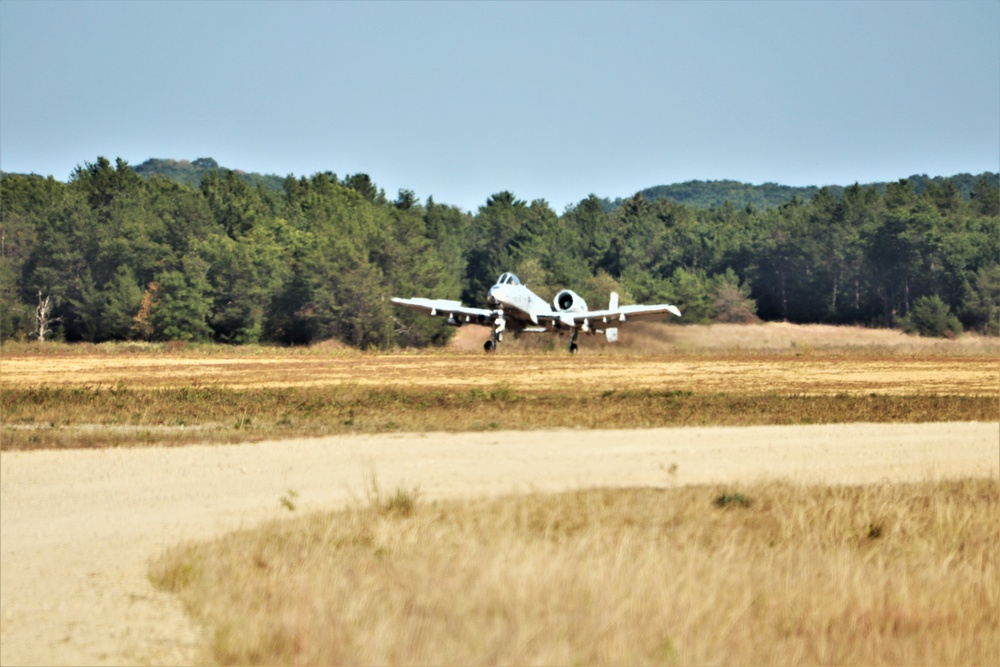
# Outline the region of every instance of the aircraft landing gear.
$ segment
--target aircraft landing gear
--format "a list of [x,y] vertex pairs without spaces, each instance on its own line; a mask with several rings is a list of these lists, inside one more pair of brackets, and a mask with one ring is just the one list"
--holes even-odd
[[576,354],[578,351],[577,336],[578,338],[578,330],[574,329],[572,335],[571,340],[569,344],[569,352],[572,354]]
[[487,352],[492,352],[496,350],[499,342],[501,342],[503,337],[501,333],[495,333],[491,338],[484,343],[484,350]]
[[502,309],[497,312],[497,317],[495,321],[492,337],[484,345],[484,350],[487,352],[493,352],[496,350],[498,343],[502,341],[503,337],[503,331],[507,328]]

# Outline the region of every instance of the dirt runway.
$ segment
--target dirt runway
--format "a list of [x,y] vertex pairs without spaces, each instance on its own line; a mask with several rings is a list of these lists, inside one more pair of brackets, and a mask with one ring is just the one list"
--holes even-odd
[[289,516],[279,501],[291,490],[297,492],[298,512],[342,506],[362,496],[366,477],[374,473],[382,490],[419,486],[421,502],[450,497],[601,486],[664,486],[701,483],[736,484],[760,478],[784,478],[799,482],[851,483],[1000,475],[1000,429],[997,424],[963,423],[955,424],[856,424],[794,427],[702,428],[637,431],[560,431],[524,433],[444,434],[357,436],[261,443],[256,445],[15,452],[0,452],[0,664],[182,664],[194,661],[204,640],[171,596],[153,590],[146,577],[149,562],[164,549],[182,540],[201,539],[272,517]]

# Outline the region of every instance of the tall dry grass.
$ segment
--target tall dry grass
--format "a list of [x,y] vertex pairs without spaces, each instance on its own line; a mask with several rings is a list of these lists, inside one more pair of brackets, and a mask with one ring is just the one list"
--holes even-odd
[[994,479],[851,487],[804,487],[779,482],[734,488],[704,487],[589,491],[435,503],[370,502],[342,512],[313,515],[227,536],[214,542],[175,549],[155,564],[150,575],[156,585],[179,594],[192,613],[212,630],[209,659],[224,664],[950,664],[1000,664],[1000,484]]

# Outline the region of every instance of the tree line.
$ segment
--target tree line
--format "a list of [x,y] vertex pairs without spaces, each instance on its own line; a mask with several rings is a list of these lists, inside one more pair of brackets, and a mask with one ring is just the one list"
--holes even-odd
[[511,270],[543,297],[570,286],[595,307],[603,307],[613,289],[626,301],[678,304],[687,322],[776,320],[894,326],[920,330],[927,312],[948,324],[936,332],[957,334],[962,328],[1000,334],[1000,190],[994,176],[979,177],[966,198],[952,180],[932,181],[919,194],[908,179],[879,188],[854,185],[836,194],[824,187],[809,201],[797,198],[771,209],[725,204],[705,209],[636,194],[613,209],[593,194],[559,215],[543,200],[524,202],[508,191],[495,193],[474,213],[402,190],[391,200],[366,174],[285,177],[281,190],[250,182],[231,170],[209,168],[196,186],[154,175],[144,179],[124,161],[101,158],[77,168],[67,183],[34,175],[2,174],[0,185],[0,338],[26,339],[46,331],[66,341],[167,340],[300,344],[334,338],[360,348],[440,345],[452,334],[439,320],[392,307],[390,296],[432,296],[479,304],[499,273]]

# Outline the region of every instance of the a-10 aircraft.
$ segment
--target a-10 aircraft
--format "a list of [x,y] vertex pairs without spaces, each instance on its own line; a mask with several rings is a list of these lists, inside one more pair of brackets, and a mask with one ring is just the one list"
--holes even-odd
[[667,313],[681,317],[681,311],[675,305],[618,305],[619,295],[612,291],[608,308],[603,310],[589,310],[584,300],[573,291],[566,289],[559,292],[550,304],[527,288],[513,273],[507,272],[501,275],[496,284],[489,289],[487,297],[488,308],[465,307],[460,301],[422,298],[393,298],[392,302],[405,307],[428,312],[433,316],[447,316],[447,323],[454,326],[473,324],[493,327],[492,337],[483,346],[488,353],[494,351],[506,332],[511,332],[516,337],[523,333],[539,333],[550,332],[570,334],[569,352],[574,353],[578,350],[577,338],[580,333],[592,334],[604,334],[609,342],[617,341],[619,327],[629,322],[662,319]]

